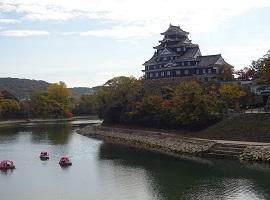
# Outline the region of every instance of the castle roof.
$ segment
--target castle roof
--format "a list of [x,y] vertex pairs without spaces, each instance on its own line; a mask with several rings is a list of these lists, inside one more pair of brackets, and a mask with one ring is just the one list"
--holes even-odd
[[195,55],[199,52],[200,57],[201,55],[199,47],[195,47],[193,48],[187,48],[189,49],[185,52],[186,53],[182,55],[179,59],[179,60],[192,59],[198,57]]
[[198,62],[199,60],[198,67],[207,67],[213,65],[214,65],[221,57],[222,59],[221,54],[216,54],[218,55],[212,55],[202,56],[198,56],[197,58]]
[[190,33],[188,32],[187,32],[181,29],[180,26],[174,26],[170,24],[169,28],[164,32],[160,34],[163,35],[187,35]]

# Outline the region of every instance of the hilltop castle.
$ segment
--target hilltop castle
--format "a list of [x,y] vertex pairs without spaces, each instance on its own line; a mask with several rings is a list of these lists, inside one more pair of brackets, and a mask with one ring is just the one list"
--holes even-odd
[[156,50],[152,58],[144,63],[145,69],[141,71],[145,72],[145,79],[148,80],[181,78],[182,79],[199,79],[205,81],[209,81],[217,78],[221,71],[220,67],[226,64],[228,65],[224,60],[220,54],[214,55],[210,55],[202,56],[198,44],[193,44],[188,37],[189,33],[181,29],[180,26],[176,26],[170,25],[168,29],[164,32],[160,34],[165,37],[159,41],[159,45],[153,48]]

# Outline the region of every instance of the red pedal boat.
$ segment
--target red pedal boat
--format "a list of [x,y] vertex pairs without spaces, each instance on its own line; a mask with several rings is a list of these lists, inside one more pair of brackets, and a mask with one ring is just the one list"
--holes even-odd
[[8,160],[4,160],[0,162],[0,170],[2,170],[15,169],[15,165],[14,165],[13,161]]
[[49,158],[49,153],[46,151],[42,151],[40,154],[40,159],[43,160],[48,160]]
[[64,167],[69,166],[73,165],[72,164],[71,160],[66,156],[63,157],[62,156],[59,162],[60,165]]

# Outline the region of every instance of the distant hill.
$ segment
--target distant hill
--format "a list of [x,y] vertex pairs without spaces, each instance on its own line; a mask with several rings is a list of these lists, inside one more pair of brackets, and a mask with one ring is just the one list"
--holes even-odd
[[[9,92],[15,96],[17,98],[21,100],[22,99],[28,98],[34,91],[43,91],[47,90],[49,83],[45,81],[39,80],[22,79],[16,78],[0,78],[0,90],[5,90]],[[87,94],[91,94],[95,92],[95,88],[81,87],[76,87],[72,88],[69,88],[74,98],[78,98],[82,95]]]
[[47,90],[49,83],[45,81],[37,80],[24,79],[14,78],[0,78],[0,89],[2,90],[6,90],[15,96],[19,99],[24,99],[29,97],[32,92],[37,91]]
[[92,94],[96,91],[92,88],[84,87],[75,87],[73,88],[68,88],[71,90],[75,93],[79,94],[80,95],[88,94]]

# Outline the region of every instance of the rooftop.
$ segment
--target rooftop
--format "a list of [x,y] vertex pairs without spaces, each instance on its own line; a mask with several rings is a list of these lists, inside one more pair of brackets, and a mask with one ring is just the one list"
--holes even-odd
[[181,29],[180,26],[175,26],[170,24],[169,28],[164,32],[160,34],[163,35],[187,35],[190,33],[188,32],[187,32]]

